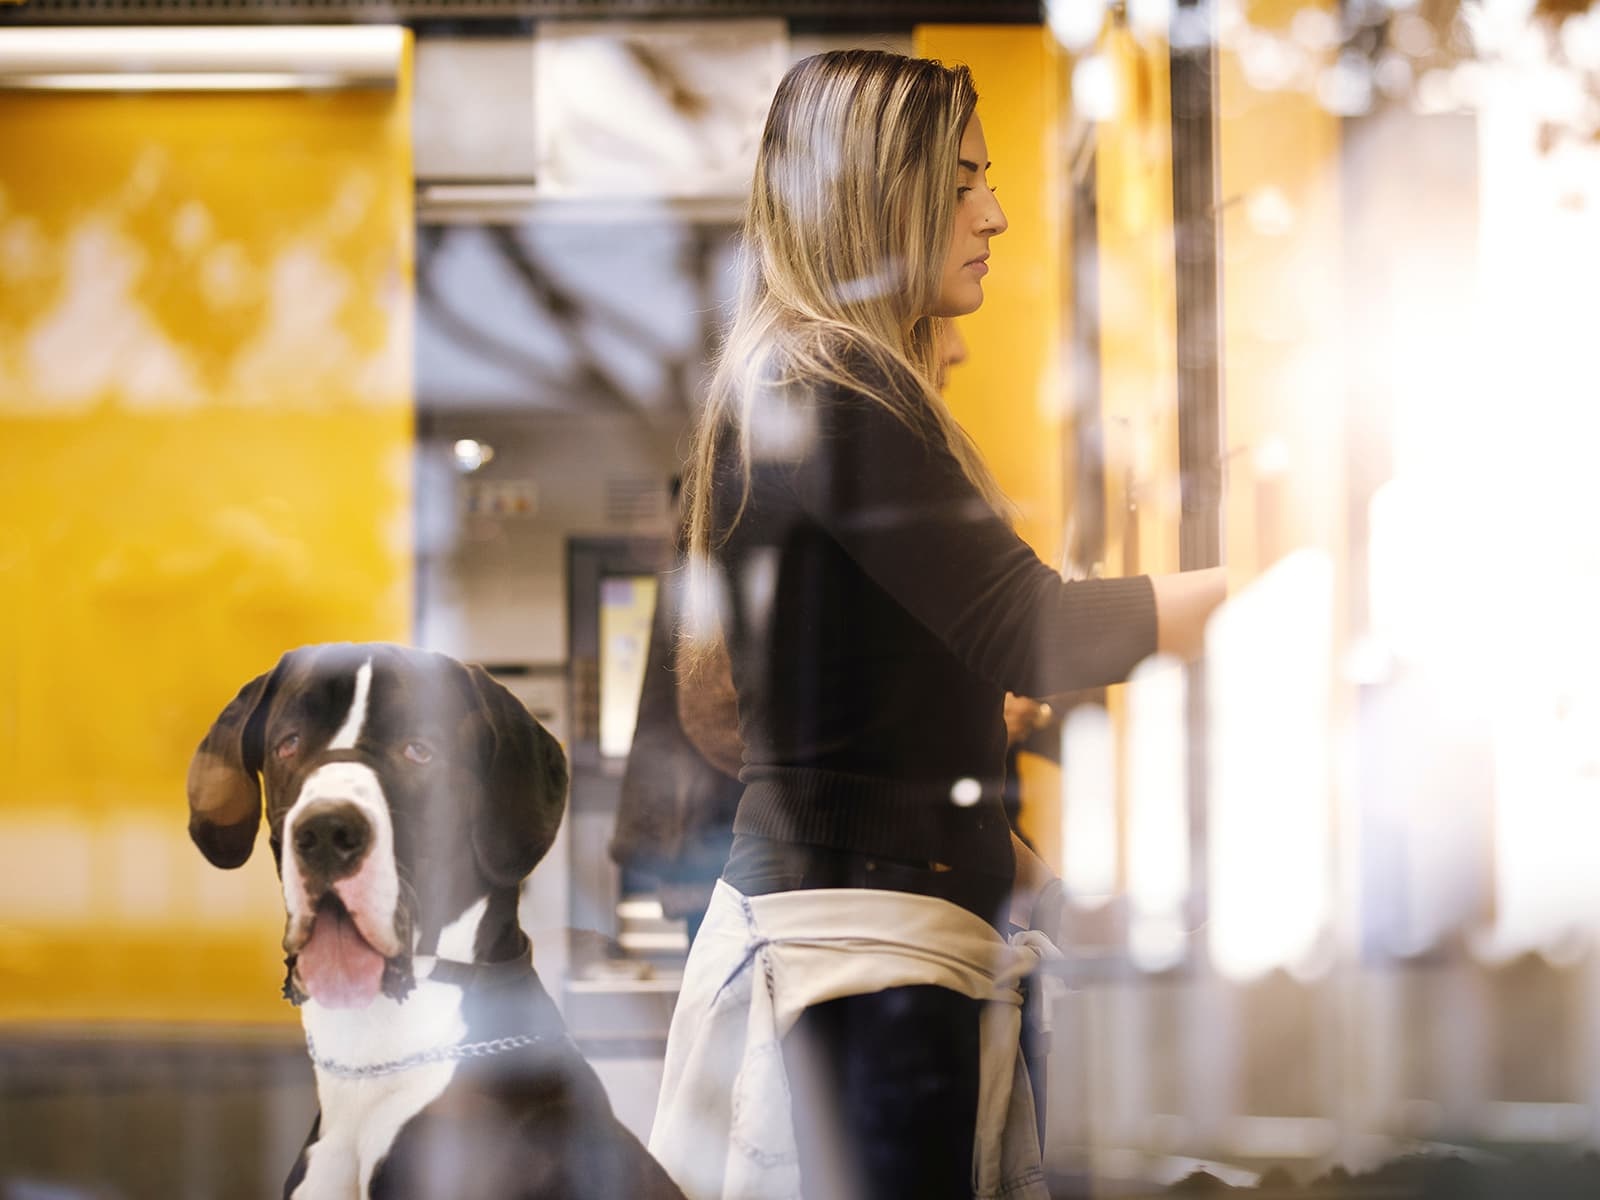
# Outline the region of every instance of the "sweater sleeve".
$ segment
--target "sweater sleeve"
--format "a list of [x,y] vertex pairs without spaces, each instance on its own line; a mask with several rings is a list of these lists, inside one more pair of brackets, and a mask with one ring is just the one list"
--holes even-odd
[[966,478],[947,446],[905,424],[881,404],[862,394],[835,389],[812,396],[806,443],[791,460],[790,480],[799,506],[827,532],[871,580],[928,629],[975,674],[1019,695],[1040,696],[1122,682],[1157,647],[1154,591],[1149,577],[1068,582],[1038,558]]

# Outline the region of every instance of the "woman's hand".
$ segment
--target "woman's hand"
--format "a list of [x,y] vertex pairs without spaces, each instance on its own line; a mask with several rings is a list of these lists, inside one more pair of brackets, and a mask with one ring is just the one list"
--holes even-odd
[[1211,614],[1227,595],[1226,568],[1217,567],[1152,576],[1157,616],[1157,651],[1187,660],[1197,659],[1203,650],[1205,625]]
[[1028,740],[1034,733],[1048,725],[1055,715],[1049,703],[1007,692],[1004,699],[1004,719],[1007,730],[1007,748],[1016,746]]

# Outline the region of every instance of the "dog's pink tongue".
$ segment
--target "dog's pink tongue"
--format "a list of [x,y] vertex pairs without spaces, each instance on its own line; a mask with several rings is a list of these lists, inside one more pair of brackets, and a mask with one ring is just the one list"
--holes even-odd
[[385,959],[366,942],[341,906],[325,904],[317,913],[310,938],[298,953],[298,972],[308,994],[320,1004],[330,1008],[364,1008],[380,993]]

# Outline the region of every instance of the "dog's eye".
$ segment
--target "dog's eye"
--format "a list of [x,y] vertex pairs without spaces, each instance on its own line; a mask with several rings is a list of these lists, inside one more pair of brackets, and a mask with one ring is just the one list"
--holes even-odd
[[280,740],[275,748],[275,753],[278,759],[283,760],[291,757],[297,752],[301,736],[297,733],[291,733]]
[[414,763],[421,765],[429,763],[433,757],[433,749],[425,742],[414,739],[406,743],[403,749],[404,757]]

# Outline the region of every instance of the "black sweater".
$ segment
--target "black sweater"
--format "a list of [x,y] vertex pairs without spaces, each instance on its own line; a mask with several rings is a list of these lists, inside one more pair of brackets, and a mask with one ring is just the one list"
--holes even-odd
[[732,437],[726,438],[713,491],[714,523],[729,534],[718,550],[724,578],[724,620],[746,749],[736,833],[1010,877],[1015,866],[1000,798],[1006,738],[1002,714],[1004,691],[1039,696],[1121,682],[1157,643],[1154,598],[1148,577],[1069,583],[1043,563],[971,485],[936,432],[915,430],[867,396],[837,388],[794,390],[765,399],[752,418],[750,491],[736,520],[744,488]]

